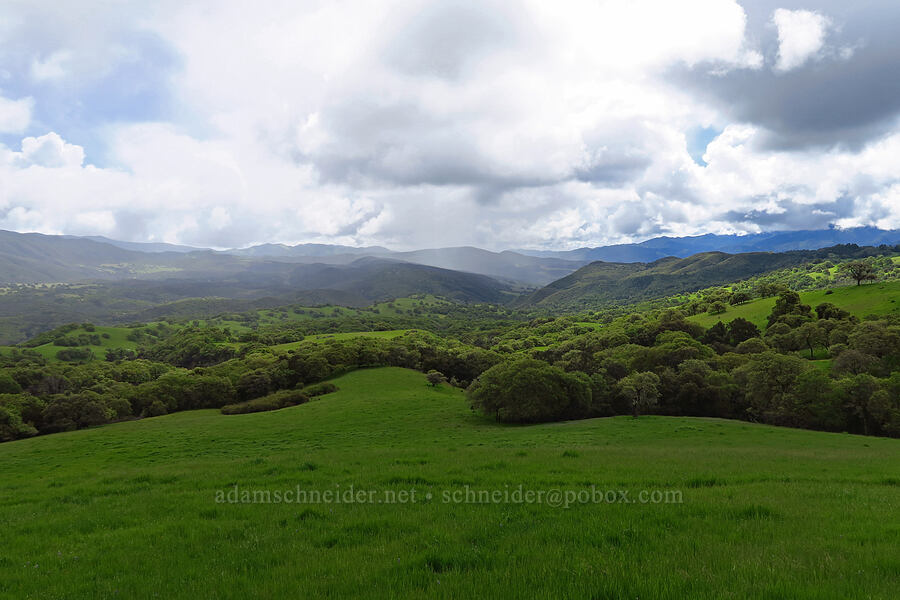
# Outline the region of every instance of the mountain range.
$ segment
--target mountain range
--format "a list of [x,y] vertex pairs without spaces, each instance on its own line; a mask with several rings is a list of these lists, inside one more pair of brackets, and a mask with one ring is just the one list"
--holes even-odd
[[[561,251],[539,250],[510,250],[495,252],[472,247],[452,247],[398,252],[379,246],[359,247],[323,244],[262,244],[239,249],[217,250],[162,243],[122,242],[98,236],[79,238],[72,236],[57,236],[66,239],[80,239],[108,245],[123,250],[145,254],[167,255],[172,253],[203,256],[204,260],[195,260],[193,266],[203,268],[202,262],[215,262],[214,256],[287,262],[347,265],[364,256],[386,258],[417,264],[478,274],[531,286],[543,286],[559,279],[594,261],[625,263],[641,262],[647,263],[668,257],[686,257],[703,252],[745,253],[750,252],[784,252],[794,250],[812,250],[842,244],[856,244],[862,246],[890,245],[900,243],[900,230],[884,230],[871,227],[858,228],[771,232],[742,235],[723,235],[711,234],[687,237],[659,237],[641,242]],[[145,274],[157,264],[162,271],[183,270],[185,261],[169,256],[145,257],[132,257],[132,269],[116,269],[119,259],[108,260],[106,266],[95,273],[97,277],[133,276]],[[11,281],[8,275],[23,275],[21,261],[4,264],[5,254],[0,246],[0,281]],[[69,274],[79,277],[90,276],[89,266],[87,271],[76,269]],[[48,272],[41,281],[59,281]],[[94,247],[89,253],[98,253],[98,248]],[[67,275],[56,271],[56,277]],[[228,264],[226,260],[220,260],[219,264]]]
[[870,227],[859,227],[843,229],[780,231],[740,235],[724,235],[710,234],[686,237],[658,237],[638,243],[613,245],[564,251],[528,250],[515,250],[519,253],[539,257],[550,257],[573,261],[591,262],[596,261],[619,262],[649,262],[668,257],[686,257],[703,252],[743,253],[748,252],[785,252],[795,250],[813,250],[843,244],[856,244],[862,246],[894,245],[900,242],[900,230],[886,230]]
[[[685,257],[671,256],[633,263],[636,252],[617,262],[590,261],[599,249],[565,252],[550,256],[531,256],[510,251],[496,252],[467,247],[395,252],[379,247],[359,248],[313,244],[293,246],[263,245],[237,251],[221,251],[155,244],[149,245],[111,240],[0,231],[0,283],[5,288],[0,295],[0,341],[15,342],[67,322],[123,323],[171,318],[202,318],[220,313],[289,305],[317,306],[327,304],[358,306],[418,294],[433,294],[465,303],[496,303],[524,309],[580,310],[610,303],[629,303],[722,284],[825,256],[866,256],[883,252],[870,246],[844,245],[818,250],[737,253],[701,252]],[[699,244],[797,244],[811,244],[835,233],[815,234],[796,232],[794,237],[783,235],[734,240],[728,236],[692,238],[662,238],[645,242],[640,251],[688,251]],[[854,239],[876,243],[897,238],[897,231],[856,230]],[[621,246],[613,248],[619,257],[627,254]]]

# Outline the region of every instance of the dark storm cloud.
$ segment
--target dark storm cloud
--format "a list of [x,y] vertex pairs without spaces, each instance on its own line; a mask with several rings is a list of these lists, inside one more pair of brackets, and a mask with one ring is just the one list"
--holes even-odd
[[634,180],[648,167],[652,164],[652,158],[648,156],[632,156],[624,155],[600,162],[595,162],[587,166],[576,169],[574,174],[576,179],[580,181],[603,185],[620,185]]
[[[784,149],[839,145],[854,148],[885,133],[900,111],[900,6],[897,2],[808,2],[745,2],[748,19],[748,39],[759,46],[766,59],[766,66],[758,70],[734,70],[723,75],[710,72],[710,65],[698,65],[691,69],[681,68],[670,73],[670,80],[717,104],[733,119],[756,124],[769,132],[768,143],[770,147]],[[821,57],[788,72],[778,72],[772,69],[778,53],[777,33],[770,21],[775,8],[814,10],[829,18],[832,22]],[[853,50],[849,58],[841,56],[841,49]]]
[[456,79],[481,56],[493,49],[509,44],[516,35],[513,15],[508,8],[490,2],[468,4],[458,3],[440,3],[428,6],[412,15],[392,38],[384,51],[385,61],[398,69],[412,75],[431,75],[448,79]]
[[484,197],[492,197],[506,189],[543,185],[557,181],[537,173],[498,172],[494,163],[479,147],[480,138],[469,128],[470,124],[450,117],[437,117],[416,104],[405,102],[374,101],[355,97],[329,107],[322,115],[322,126],[329,132],[330,143],[310,154],[296,154],[294,158],[300,162],[309,162],[315,165],[323,181],[334,183],[361,183],[373,181],[400,186],[432,185],[441,186],[470,186],[491,189]]
[[581,134],[585,153],[565,169],[554,169],[540,163],[533,168],[509,168],[504,162],[513,157],[486,154],[485,149],[484,121],[461,119],[458,115],[437,114],[426,106],[407,99],[392,100],[380,98],[351,96],[331,104],[320,114],[321,126],[328,134],[329,142],[309,153],[295,152],[293,157],[297,162],[314,164],[323,182],[360,184],[373,181],[398,186],[469,186],[480,203],[490,202],[511,189],[540,187],[574,180],[606,187],[619,186],[635,180],[653,163],[656,136],[638,118],[597,125]]
[[[857,201],[853,198],[844,196],[831,203],[816,203],[812,204],[800,203],[790,200],[783,200],[778,202],[778,210],[768,211],[764,209],[752,209],[745,211],[729,211],[720,216],[721,220],[746,225],[755,225],[765,230],[786,229],[805,230],[826,228],[840,219],[851,217],[858,212]],[[875,219],[886,217],[886,212],[870,215]],[[759,198],[760,204],[765,203],[766,198]]]

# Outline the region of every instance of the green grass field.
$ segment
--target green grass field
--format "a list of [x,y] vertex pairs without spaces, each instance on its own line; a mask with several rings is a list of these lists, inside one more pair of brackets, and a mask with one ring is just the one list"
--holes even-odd
[[[0,444],[0,598],[127,598],[716,598],[894,598],[900,582],[900,440],[795,430],[713,419],[650,417],[621,417],[529,426],[500,426],[471,413],[459,389],[427,386],[421,373],[388,368],[356,371],[335,380],[340,390],[303,405],[269,413],[225,417],[215,411],[197,411]],[[541,503],[454,503],[452,493],[516,489],[535,491],[627,490],[633,500],[641,490],[682,493],[681,503],[573,503],[568,509]],[[241,490],[361,491],[375,495],[364,503],[246,504],[215,501],[236,486]],[[398,502],[404,493],[416,501]]]
[[[829,302],[861,318],[869,314],[880,315],[900,313],[900,280],[832,288],[833,294],[826,294],[826,290],[818,290],[799,293],[803,302],[813,307],[824,302]],[[767,318],[775,303],[775,297],[759,299],[738,306],[729,306],[726,312],[718,315],[702,314],[689,317],[689,319],[705,327],[710,327],[720,320],[727,323],[739,317],[745,318],[761,328],[765,327]]]

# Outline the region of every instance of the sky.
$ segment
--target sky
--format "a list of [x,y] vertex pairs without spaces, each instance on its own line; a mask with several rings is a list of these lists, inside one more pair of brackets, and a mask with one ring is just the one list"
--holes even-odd
[[269,242],[380,245],[400,249],[470,245],[491,249],[522,248],[564,249],[637,241],[657,236],[862,226],[900,228],[900,5],[896,0],[750,1],[716,0],[522,1],[231,1],[0,0],[0,229],[85,235],[222,248]]

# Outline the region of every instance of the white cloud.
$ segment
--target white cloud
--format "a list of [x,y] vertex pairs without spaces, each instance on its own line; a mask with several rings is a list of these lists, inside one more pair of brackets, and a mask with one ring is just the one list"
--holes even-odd
[[802,66],[817,55],[822,50],[831,21],[828,17],[809,10],[791,10],[780,8],[774,11],[772,20],[777,29],[779,43],[778,58],[774,69],[784,72],[792,70]]
[[55,131],[38,137],[28,137],[23,139],[21,144],[22,150],[19,157],[21,162],[27,165],[34,165],[51,168],[72,167],[80,167],[84,161],[84,151],[82,147],[65,142]]
[[31,121],[34,102],[32,98],[28,97],[17,100],[12,100],[0,96],[0,133],[8,133],[15,134],[22,133],[27,128]]

